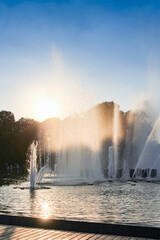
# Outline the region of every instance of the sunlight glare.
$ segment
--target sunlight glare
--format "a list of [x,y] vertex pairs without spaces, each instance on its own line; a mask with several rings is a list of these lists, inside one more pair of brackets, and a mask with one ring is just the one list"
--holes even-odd
[[42,214],[41,218],[44,219],[44,220],[49,218],[51,213],[51,210],[49,204],[47,202],[43,202],[45,203],[42,203],[41,208]]
[[56,117],[57,117],[59,110],[59,105],[55,99],[51,98],[43,98],[38,101],[37,102],[35,106],[35,112],[36,116],[39,121],[43,121],[49,118]]

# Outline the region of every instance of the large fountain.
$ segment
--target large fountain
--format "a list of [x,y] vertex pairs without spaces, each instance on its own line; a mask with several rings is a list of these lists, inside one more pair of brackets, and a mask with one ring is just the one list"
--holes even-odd
[[[47,137],[45,134],[45,144],[32,144],[31,149],[31,178],[31,188],[37,183],[39,184],[66,185],[93,184],[98,182],[120,180],[144,180],[151,181],[160,179],[160,135],[159,131],[160,127],[160,120],[158,119],[153,127],[147,119],[145,115],[139,112],[133,113],[133,112],[123,115],[117,104],[112,104],[111,109],[108,115],[96,108],[94,108],[87,112],[82,116],[71,117],[59,122],[55,129],[52,129],[52,125],[48,126],[50,131],[47,130]],[[38,173],[36,173],[35,163],[37,160],[38,152],[42,153],[38,157],[39,162],[37,165],[39,169]],[[41,150],[45,147],[45,151]],[[46,135],[46,130],[44,131]]]
[[[59,135],[53,145],[52,143],[52,138],[48,138],[47,143],[48,146],[44,166],[40,168],[39,172],[37,175],[37,183],[41,183],[59,185],[67,185],[90,184],[105,181],[100,158],[100,138],[98,122],[98,116],[95,109],[92,109],[92,111],[82,116],[68,118],[61,122],[59,130]],[[53,147],[55,152],[54,164],[52,164],[51,154],[49,154],[53,151]]]

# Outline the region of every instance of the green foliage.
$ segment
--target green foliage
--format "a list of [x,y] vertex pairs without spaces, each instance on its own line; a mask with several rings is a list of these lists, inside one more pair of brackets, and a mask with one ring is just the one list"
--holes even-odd
[[1,172],[2,172],[6,171],[8,167],[12,170],[18,165],[20,170],[24,173],[27,169],[27,152],[29,147],[33,140],[37,140],[38,136],[39,123],[31,119],[22,118],[18,121],[16,123],[14,116],[14,114],[8,111],[1,111],[0,114],[0,166]]

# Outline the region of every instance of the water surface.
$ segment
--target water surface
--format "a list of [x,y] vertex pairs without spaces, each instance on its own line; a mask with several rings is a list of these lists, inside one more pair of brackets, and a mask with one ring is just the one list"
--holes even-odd
[[55,218],[86,221],[130,224],[154,226],[160,227],[160,185],[156,183],[152,183],[140,182],[136,183],[130,182],[125,183],[117,182],[107,182],[94,185],[72,186],[49,186],[49,189],[41,189],[30,191],[32,190],[24,188],[29,186],[29,182],[22,182],[19,180],[16,184],[4,185],[0,186],[0,214],[7,214],[27,216],[47,218]]

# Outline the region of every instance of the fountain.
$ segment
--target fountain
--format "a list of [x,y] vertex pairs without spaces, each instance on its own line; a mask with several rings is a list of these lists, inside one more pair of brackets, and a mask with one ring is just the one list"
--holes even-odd
[[109,148],[109,152],[108,159],[109,157],[108,171],[108,178],[109,180],[112,179],[113,175],[113,146],[110,146]]
[[160,118],[158,118],[154,125],[154,126],[151,132],[148,137],[143,149],[141,153],[135,168],[134,175],[133,177],[135,178],[142,179],[147,178],[145,179],[150,180],[153,178],[158,180],[160,177],[160,171],[159,173],[160,167]]
[[119,109],[117,104],[115,104],[114,109],[113,127],[113,150],[114,156],[113,160],[114,158],[113,169],[113,177],[114,179],[118,177],[118,144],[119,138],[118,140],[119,135],[118,137],[119,133]]
[[[99,117],[97,109],[93,108],[91,111],[87,112],[82,116],[78,116],[67,118],[60,122],[60,125],[53,133],[53,137],[49,128],[45,130],[44,136],[45,135],[44,139],[46,139],[46,132],[47,134],[47,143],[45,146],[45,151],[40,154],[46,158],[39,157],[40,161],[39,165],[40,169],[36,177],[36,183],[41,183],[59,185],[68,185],[87,184],[91,184],[102,181],[106,180],[103,173],[102,169],[100,156],[101,140],[100,132]],[[31,180],[35,172],[31,167]],[[55,132],[59,128],[56,140],[54,138]],[[55,155],[54,159],[51,159],[51,155],[54,150]],[[35,183],[35,176],[33,181],[32,186],[33,187]],[[31,166],[33,165],[32,162],[33,156],[31,156]],[[40,149],[44,149],[44,146],[40,146]],[[41,138],[40,142],[44,142]],[[54,139],[54,146],[53,145],[53,139]]]
[[[119,179],[125,181],[133,179],[137,179],[149,181],[154,179],[157,180],[160,178],[160,135],[159,131],[160,127],[160,119],[158,119],[153,128],[142,113],[132,113],[132,121],[122,124],[122,115],[117,104],[114,104],[111,115],[109,127],[105,129],[102,120],[95,108],[81,116],[67,118],[60,122],[58,127],[56,130],[52,131],[47,130],[47,139],[44,152],[44,146],[39,147],[41,156],[39,156],[40,164],[39,162],[40,169],[37,175],[36,172],[36,153],[37,143],[33,143],[31,146],[31,154],[30,183],[32,189],[36,183],[58,185],[68,185],[91,184],[104,181],[111,181]],[[108,142],[104,149],[102,144],[107,140]],[[102,167],[102,163],[105,163],[105,172]],[[53,132],[53,137],[56,136],[53,140],[51,132]]]
[[35,186],[36,182],[37,166],[37,147],[38,143],[37,142],[33,142],[30,147],[31,152],[30,157],[30,187],[32,190]]
[[127,164],[127,160],[125,159],[124,158],[123,165],[123,172],[122,177],[126,182],[129,178],[129,173]]
[[44,183],[43,182],[56,185],[67,185],[88,184],[92,184],[96,182],[103,181],[105,180],[102,171],[100,159],[99,148],[99,139],[98,124],[96,116],[93,110],[92,116],[93,118],[87,116],[83,117],[78,117],[66,119],[61,125],[60,134],[57,145],[55,161],[54,170],[49,173],[48,169],[51,169],[49,157],[51,149],[51,138],[48,144],[48,151],[46,163],[40,172],[38,179],[38,182]]

